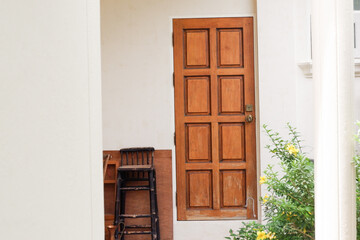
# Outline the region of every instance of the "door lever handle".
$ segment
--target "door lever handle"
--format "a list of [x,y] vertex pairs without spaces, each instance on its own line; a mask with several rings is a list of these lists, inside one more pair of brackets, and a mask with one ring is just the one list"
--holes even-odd
[[245,121],[249,123],[253,121],[254,117],[250,114],[245,117]]

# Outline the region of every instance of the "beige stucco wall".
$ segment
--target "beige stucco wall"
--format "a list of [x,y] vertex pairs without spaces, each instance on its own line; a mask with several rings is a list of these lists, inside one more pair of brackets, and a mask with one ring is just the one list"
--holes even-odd
[[[162,149],[174,149],[173,139],[174,127],[174,109],[172,78],[173,68],[172,43],[172,18],[199,17],[255,16],[256,9],[255,0],[226,0],[220,1],[214,0],[180,1],[158,0],[101,0],[102,48],[103,116],[104,149],[117,149],[130,146],[151,146]],[[240,221],[196,221],[186,222],[174,221],[174,235],[176,240],[223,239],[227,235],[230,228],[236,228],[240,225]],[[175,160],[174,158],[173,171],[175,178]],[[176,210],[174,205],[174,217]]]
[[159,148],[173,148],[174,121],[172,76],[173,62],[171,39],[172,34],[172,18],[191,17],[205,17],[255,15],[255,0],[226,0],[222,1],[212,0],[193,1],[189,0],[180,1],[158,0],[124,0],[120,1],[114,0],[101,0],[102,40],[102,72],[103,92],[104,96],[103,101],[104,145],[105,149],[115,149],[125,146],[142,146],[149,145]]
[[99,240],[103,238],[103,209],[101,149],[100,41],[99,20],[99,3],[94,0],[79,1],[61,0],[45,1],[18,0],[1,2],[0,13],[0,176],[0,239],[13,240],[25,239],[34,240]]
[[[269,142],[260,125],[265,124],[278,131],[286,137],[288,132],[286,128],[287,121],[297,127],[303,137],[306,152],[313,158],[314,128],[313,79],[305,77],[298,65],[299,63],[311,61],[310,30],[310,1],[296,0],[225,0],[221,1],[197,0],[174,1],[164,0],[101,0],[102,46],[103,118],[103,141],[105,149],[117,149],[130,146],[151,146],[164,149],[173,149],[174,111],[172,78],[173,64],[171,37],[172,28],[171,23],[172,18],[185,18],[247,16],[254,16],[255,21],[257,106],[259,175],[268,164],[275,164],[265,147]],[[235,229],[241,225],[241,221],[192,221],[184,222],[174,221],[175,240],[222,239],[231,227]],[[360,84],[358,79],[354,90],[360,90]],[[360,94],[356,95],[356,102],[360,103]],[[355,109],[359,119],[360,107]],[[173,166],[175,184],[175,158]],[[262,189],[263,195],[266,189]],[[174,216],[176,217],[175,205]]]
[[[61,0],[45,1],[6,1],[0,9],[0,104],[0,188],[2,192],[0,199],[0,239],[69,239],[103,239],[103,219],[101,163],[101,117],[99,31],[98,2],[94,0],[80,1]],[[126,146],[152,145],[158,148],[173,149],[172,135],[174,130],[172,72],[171,19],[177,17],[199,17],[254,16],[259,24],[258,32],[257,92],[258,124],[266,123],[283,132],[285,122],[290,121],[302,131],[311,156],[313,132],[312,79],[306,79],[296,64],[309,60],[309,1],[291,0],[258,0],[256,5],[254,0],[228,0],[218,1],[194,0],[190,1],[148,0],[102,0],[102,32],[104,149],[115,149]],[[222,239],[230,228],[238,228],[240,221],[175,222],[175,239]],[[261,171],[269,162],[269,157],[263,147],[268,142],[259,129],[258,153],[261,158]],[[360,81],[356,78],[355,89],[356,118],[360,117]]]

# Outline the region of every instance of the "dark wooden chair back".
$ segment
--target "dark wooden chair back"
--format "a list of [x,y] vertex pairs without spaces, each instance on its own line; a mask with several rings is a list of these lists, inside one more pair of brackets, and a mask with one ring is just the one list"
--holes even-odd
[[145,169],[149,169],[153,168],[154,160],[154,148],[150,147],[145,148],[125,148],[120,150],[121,160],[121,164],[119,168],[125,171],[124,176],[127,181],[147,181],[149,176],[147,171],[142,171]]
[[148,147],[146,148],[125,148],[120,150],[121,160],[121,166],[130,165],[149,165],[153,166],[154,152],[154,148],[152,147]]

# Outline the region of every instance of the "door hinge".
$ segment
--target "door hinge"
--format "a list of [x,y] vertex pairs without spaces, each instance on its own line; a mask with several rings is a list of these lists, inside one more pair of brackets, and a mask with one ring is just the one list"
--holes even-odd
[[174,131],[174,144],[176,147],[176,133]]
[[175,85],[175,75],[173,71],[173,88]]
[[172,45],[174,48],[174,33],[172,31]]
[[178,195],[176,191],[175,196],[176,194],[175,199],[175,203],[177,204],[175,204],[177,208],[178,206]]

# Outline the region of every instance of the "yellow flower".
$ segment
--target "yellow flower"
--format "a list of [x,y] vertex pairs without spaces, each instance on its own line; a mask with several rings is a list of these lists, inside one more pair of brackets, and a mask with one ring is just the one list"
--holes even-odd
[[267,179],[266,180],[266,176],[261,176],[260,179],[259,183],[261,184],[266,183]]
[[269,239],[276,239],[275,233],[269,232],[266,237]]
[[259,231],[257,232],[257,236],[256,240],[263,240],[267,238],[267,236],[265,232],[263,231]]
[[299,149],[298,149],[292,144],[287,144],[286,146],[286,150],[291,154],[295,156],[297,156],[297,155],[299,151]]
[[286,217],[287,221],[289,221],[291,220],[292,213],[290,212],[286,214],[287,218]]
[[303,232],[306,233],[306,228],[304,226]]
[[263,203],[266,203],[268,200],[269,196],[266,194],[263,198]]

